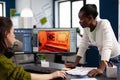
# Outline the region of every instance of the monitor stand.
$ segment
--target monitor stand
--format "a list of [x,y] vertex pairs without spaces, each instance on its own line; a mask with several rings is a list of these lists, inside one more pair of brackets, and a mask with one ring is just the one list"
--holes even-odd
[[55,57],[54,62],[57,63],[64,63],[62,60],[62,55],[55,55]]
[[41,61],[38,61],[37,56],[38,58],[37,53],[33,53],[34,55],[34,62],[37,66],[37,64],[41,64]]

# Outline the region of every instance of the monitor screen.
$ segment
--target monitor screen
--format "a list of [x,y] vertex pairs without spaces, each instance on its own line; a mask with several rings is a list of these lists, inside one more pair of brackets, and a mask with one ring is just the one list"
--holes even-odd
[[33,52],[48,53],[76,53],[77,38],[76,29],[74,28],[60,28],[44,29],[37,28],[33,29]]
[[32,51],[32,29],[14,29],[15,39],[14,45],[14,49],[15,53],[31,53]]

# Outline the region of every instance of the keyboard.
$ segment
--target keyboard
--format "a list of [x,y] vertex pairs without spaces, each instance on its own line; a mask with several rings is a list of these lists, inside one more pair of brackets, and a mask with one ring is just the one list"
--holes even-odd
[[26,72],[27,71],[33,73],[48,73],[48,74],[56,71],[60,71],[61,69],[52,68],[48,67],[42,67],[39,65],[27,65],[23,66]]

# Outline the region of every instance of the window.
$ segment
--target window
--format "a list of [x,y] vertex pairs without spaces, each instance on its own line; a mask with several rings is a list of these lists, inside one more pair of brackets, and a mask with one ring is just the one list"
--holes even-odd
[[63,2],[59,4],[59,18],[60,22],[59,20],[59,25],[61,28],[64,27],[70,27],[70,11],[71,13],[70,6],[70,1],[65,1],[67,2]]
[[75,27],[79,27],[81,35],[82,33],[83,35],[83,30],[80,24],[79,25],[79,21],[78,14],[80,9],[83,5],[83,2],[81,1],[76,1],[72,3],[72,27],[74,28]]
[[59,0],[56,0],[55,3],[55,27],[60,28],[80,28],[81,34],[83,32],[82,29],[82,27],[80,27],[78,15],[78,13],[80,9],[83,5],[84,4],[83,0],[73,0],[75,1],[71,0],[61,0],[63,1]]
[[83,30],[79,23],[78,13],[80,9],[85,3],[88,4],[96,4],[98,9],[98,14],[99,12],[99,0],[55,0],[54,4],[55,2],[55,10],[54,8],[55,12],[54,21],[55,22],[54,26],[57,28],[75,28],[76,27],[80,29],[80,33],[83,34]]
[[3,10],[2,6],[3,7],[1,3],[0,4],[0,16],[4,15],[3,14],[2,8]]
[[0,2],[0,16],[5,16],[5,2]]

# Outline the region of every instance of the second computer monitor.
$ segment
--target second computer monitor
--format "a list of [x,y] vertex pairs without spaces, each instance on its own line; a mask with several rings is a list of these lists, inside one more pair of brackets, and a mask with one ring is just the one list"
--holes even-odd
[[33,29],[33,52],[48,53],[57,53],[55,54],[59,53],[61,54],[64,53],[62,54],[69,53],[76,53],[77,38],[76,35],[77,35],[76,33],[76,29],[74,28],[60,28],[44,29],[37,28]]
[[14,49],[15,53],[32,53],[32,29],[14,29],[15,38]]

